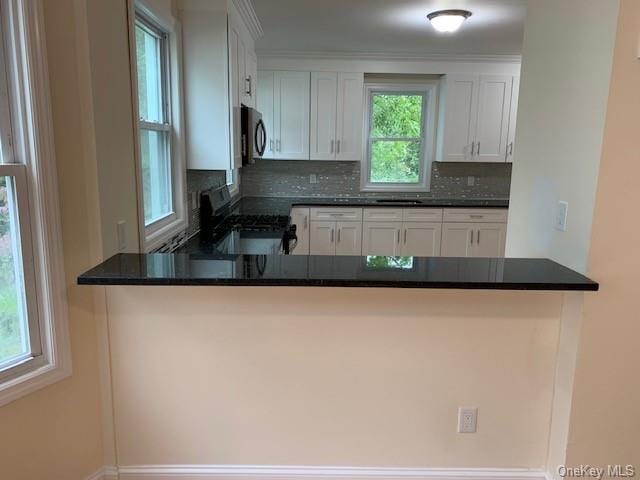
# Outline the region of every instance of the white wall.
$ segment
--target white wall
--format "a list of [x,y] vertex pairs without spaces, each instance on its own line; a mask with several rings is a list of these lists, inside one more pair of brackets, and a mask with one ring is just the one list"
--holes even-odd
[[[507,257],[549,257],[581,272],[586,272],[593,211],[608,95],[619,2],[615,0],[538,0],[529,2],[524,40],[517,136],[515,146],[507,245]],[[569,202],[567,232],[554,230],[555,208],[559,200]]]

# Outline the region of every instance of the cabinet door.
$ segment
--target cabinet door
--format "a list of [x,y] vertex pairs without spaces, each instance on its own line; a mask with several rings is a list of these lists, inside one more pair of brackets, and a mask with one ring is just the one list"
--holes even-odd
[[398,256],[401,252],[401,238],[402,222],[366,222],[363,224],[362,245],[362,255]]
[[247,105],[247,81],[246,60],[247,50],[245,45],[240,35],[238,35],[237,46],[237,51],[238,73],[237,84],[240,94],[240,103]]
[[474,253],[475,231],[476,224],[470,223],[444,223],[442,227],[441,256],[446,257],[471,257]]
[[229,37],[229,61],[230,89],[231,121],[232,148],[233,156],[233,168],[240,168],[242,164],[241,135],[241,121],[239,80],[238,48],[239,35],[230,22],[228,31]]
[[311,103],[310,132],[310,160],[334,160],[336,155],[336,116],[337,94],[337,74],[330,72],[311,72]]
[[310,222],[310,255],[335,255],[336,251],[335,242],[335,236],[336,222]]
[[480,76],[478,115],[475,152],[475,161],[484,162],[505,162],[507,150],[508,130],[513,76]]
[[245,60],[245,72],[247,81],[245,86],[247,94],[245,96],[246,105],[252,108],[256,107],[257,75],[257,58],[255,53],[251,50],[247,50]]
[[292,253],[295,255],[308,255],[310,246],[310,236],[309,232],[310,224],[310,219],[309,217],[310,213],[309,208],[294,207],[291,212],[291,223],[296,226],[297,243],[295,248]]
[[337,222],[336,225],[337,234],[336,239],[336,255],[343,255],[360,256],[362,251],[362,223],[358,222]]
[[257,110],[261,112],[263,121],[265,124],[267,136],[267,147],[263,156],[264,159],[274,159],[276,154],[275,147],[275,133],[274,110],[275,75],[273,71],[261,71],[258,73],[257,96]]
[[517,121],[517,115],[519,98],[520,78],[519,76],[513,77],[511,99],[509,121],[509,129],[507,145],[506,162],[513,162],[514,152],[514,146]]
[[275,72],[275,100],[274,105],[276,154],[274,158],[285,159],[295,159],[300,160],[309,159],[309,137],[310,97],[310,72]]
[[477,75],[448,75],[445,81],[445,110],[442,161],[468,161],[472,158],[471,151],[475,136],[477,123],[479,79]]
[[362,157],[363,113],[364,75],[361,73],[339,73],[337,79],[338,84],[337,97],[337,110],[336,159],[343,161],[360,161]]
[[473,252],[473,257],[504,257],[505,252],[506,224],[501,223],[495,224],[482,224],[478,223],[476,228]]
[[402,255],[407,256],[440,256],[442,231],[442,223],[431,223],[414,222],[410,223],[404,223],[403,228],[403,232]]

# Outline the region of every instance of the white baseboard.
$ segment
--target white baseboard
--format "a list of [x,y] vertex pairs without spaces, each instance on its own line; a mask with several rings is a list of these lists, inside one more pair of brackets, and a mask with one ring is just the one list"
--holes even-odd
[[403,479],[420,480],[548,480],[548,475],[542,470],[527,469],[483,468],[464,468],[460,469],[448,468],[395,468],[341,467],[277,466],[208,465],[139,465],[135,466],[106,467],[86,479],[91,480],[207,480],[243,479],[294,480],[311,478],[326,479],[391,480]]

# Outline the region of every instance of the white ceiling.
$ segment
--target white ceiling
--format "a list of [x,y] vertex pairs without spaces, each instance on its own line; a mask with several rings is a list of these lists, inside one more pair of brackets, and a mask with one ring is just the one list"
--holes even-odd
[[[279,51],[304,52],[335,52],[392,53],[418,55],[423,54],[481,54],[516,55],[521,53],[526,7],[526,0],[251,0],[264,30],[264,36],[255,44],[258,52]],[[436,33],[425,16],[432,11],[450,8],[464,8],[474,13],[454,35]]]

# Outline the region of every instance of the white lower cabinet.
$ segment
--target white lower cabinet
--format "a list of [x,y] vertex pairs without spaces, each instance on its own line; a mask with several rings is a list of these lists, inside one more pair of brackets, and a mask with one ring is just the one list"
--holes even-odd
[[397,256],[401,254],[401,238],[402,222],[365,222],[363,226],[362,255]]
[[312,221],[310,231],[310,244],[309,253],[312,255],[361,255],[362,229],[362,224],[358,222]]
[[407,256],[440,256],[441,249],[442,223],[426,223],[417,222],[413,223],[403,223],[403,242],[401,246],[401,254]]
[[442,256],[451,257],[503,257],[505,251],[506,223],[444,223],[442,233]]
[[296,230],[297,242],[292,254],[297,255],[308,255],[310,247],[310,208],[298,207],[294,207],[291,211],[291,223],[296,226]]

